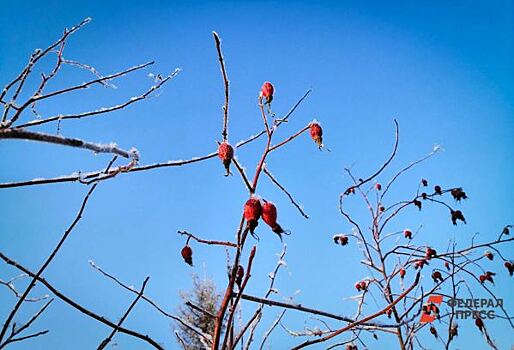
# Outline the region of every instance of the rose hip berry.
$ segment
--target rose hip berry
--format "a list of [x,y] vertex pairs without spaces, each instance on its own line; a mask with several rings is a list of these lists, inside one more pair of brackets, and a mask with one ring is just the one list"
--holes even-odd
[[253,236],[255,228],[258,226],[258,221],[262,214],[262,208],[260,200],[256,198],[252,197],[245,203],[244,210],[244,217],[247,222],[247,227]]
[[192,254],[193,254],[192,250],[190,246],[186,244],[182,249],[181,252],[181,254],[185,262],[191,266],[193,266]]
[[311,138],[315,141],[319,148],[323,147],[322,146],[322,139],[323,131],[319,123],[315,122],[314,122],[310,124],[310,132]]
[[281,241],[282,239],[282,234],[287,234],[277,222],[277,211],[276,207],[273,203],[268,201],[263,204],[262,209],[262,215],[263,221],[271,227],[272,231],[278,235]]
[[274,90],[274,86],[269,82],[267,81],[262,85],[260,95],[266,99],[266,103],[269,104],[272,102],[273,98]]
[[230,169],[230,165],[232,161],[234,155],[234,151],[232,146],[226,141],[225,141],[219,145],[218,151],[218,155],[222,162],[226,170],[226,172],[225,176],[231,175]]

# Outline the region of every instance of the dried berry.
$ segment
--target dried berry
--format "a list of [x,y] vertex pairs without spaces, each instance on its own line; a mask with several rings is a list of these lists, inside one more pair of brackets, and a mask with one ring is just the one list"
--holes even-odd
[[433,325],[431,325],[430,328],[430,332],[436,339],[438,336],[437,331]]
[[220,159],[221,159],[226,170],[226,172],[225,176],[231,175],[230,169],[230,165],[232,161],[234,153],[233,147],[226,141],[225,141],[219,145],[218,151],[218,155]]
[[434,192],[439,195],[442,195],[442,190],[440,186],[438,185],[437,184],[434,188]]
[[427,195],[424,191],[421,195],[422,199],[425,200],[427,199]]
[[420,259],[416,260],[416,261],[414,265],[415,270],[416,269],[420,268],[421,270],[424,266],[425,265],[429,265],[428,261],[425,259]]
[[417,208],[418,206],[419,211],[420,209],[421,211],[422,205],[421,201],[420,201],[416,199],[414,201],[413,199],[413,203]]
[[514,264],[512,262],[508,261],[507,260],[504,264],[504,265],[507,269],[509,273],[510,276],[513,276],[514,272]]
[[450,329],[449,336],[450,334],[450,339],[454,338],[454,337],[458,336],[458,325],[456,324],[452,324],[451,328]]
[[451,219],[453,224],[456,225],[457,225],[457,220],[461,220],[462,221],[466,224],[466,221],[461,211],[459,210],[451,210]]
[[262,214],[262,208],[260,200],[252,196],[245,204],[244,209],[244,217],[247,222],[247,227],[253,235],[255,229],[258,225],[258,221]]
[[494,254],[492,252],[488,251],[487,250],[484,254],[484,256],[490,260],[493,260],[494,256]]
[[450,266],[449,262],[446,261],[444,264],[447,270],[450,270]]
[[441,272],[437,271],[433,271],[432,276],[431,276],[435,283],[440,282],[438,281],[442,282],[444,281],[443,276],[442,278]]
[[323,141],[322,139],[323,131],[319,123],[315,122],[312,122],[310,125],[310,134],[311,138],[315,141],[319,148],[323,147],[322,142]]
[[477,315],[477,318],[475,320],[475,325],[479,328],[480,332],[483,332],[484,326],[483,320],[479,317]]
[[386,314],[388,318],[391,318],[392,313],[392,309],[391,308],[387,310]]
[[236,274],[236,279],[235,281],[239,288],[241,288],[242,278],[243,280],[244,274],[244,268],[240,265],[239,264]]
[[380,183],[376,183],[375,186],[375,188],[377,191],[381,191],[382,187]]
[[260,95],[266,99],[266,103],[269,104],[272,102],[274,93],[274,87],[270,82],[266,81],[262,86]]
[[193,266],[193,262],[192,257],[193,253],[191,248],[190,246],[186,244],[182,249],[181,252],[181,254],[185,262],[191,266]]
[[405,229],[403,233],[404,233],[404,237],[410,239],[412,239],[412,231],[408,229]]
[[336,244],[340,244],[343,246],[347,245],[349,240],[347,235],[339,234],[333,236],[333,239]]
[[282,234],[288,234],[287,232],[283,230],[279,224],[277,222],[277,210],[275,205],[271,202],[265,202],[263,206],[262,207],[262,215],[263,221],[271,227],[272,231],[278,235],[281,240],[282,240]]
[[463,188],[455,188],[451,190],[451,194],[455,200],[460,202],[462,198],[463,199],[467,199],[467,195],[466,194],[462,189]]
[[429,247],[427,247],[425,256],[427,260],[430,260],[431,258],[436,256],[437,254],[436,250]]
[[426,179],[422,179],[421,181],[422,185],[426,187],[427,185],[428,187],[428,181]]

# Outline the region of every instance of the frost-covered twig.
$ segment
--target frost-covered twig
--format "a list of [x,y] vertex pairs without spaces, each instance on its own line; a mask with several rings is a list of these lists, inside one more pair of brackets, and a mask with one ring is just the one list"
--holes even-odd
[[48,123],[54,121],[60,121],[70,119],[80,119],[97,115],[109,113],[118,110],[122,109],[134,103],[148,98],[151,94],[157,90],[173,78],[180,73],[180,69],[175,69],[174,72],[151,87],[144,93],[138,96],[135,96],[120,104],[108,107],[105,107],[91,111],[76,114],[58,115],[50,117],[43,119],[36,119],[20,125],[17,125],[16,128],[22,128],[34,126],[43,124]]
[[18,139],[35,141],[56,144],[73,147],[86,149],[98,153],[108,153],[120,155],[125,158],[129,158],[137,160],[139,159],[139,155],[137,149],[126,150],[119,148],[115,143],[105,144],[100,144],[92,143],[75,138],[70,138],[62,136],[30,131],[23,129],[16,129],[9,128],[0,131],[0,139]]
[[226,141],[228,137],[228,133],[229,101],[229,82],[226,71],[223,54],[221,48],[221,41],[218,34],[213,31],[213,35],[218,55],[218,59],[220,63],[220,68],[222,75],[224,83],[225,99],[225,103],[223,107],[223,114],[224,112],[223,123],[222,136],[224,141]]

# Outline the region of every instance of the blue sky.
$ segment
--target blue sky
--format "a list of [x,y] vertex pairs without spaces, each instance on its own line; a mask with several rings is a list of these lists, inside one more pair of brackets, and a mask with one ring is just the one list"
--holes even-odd
[[[46,116],[82,111],[114,104],[143,91],[153,83],[147,73],[170,73],[178,66],[184,70],[155,97],[110,115],[61,124],[62,134],[100,142],[116,142],[124,148],[137,147],[141,153],[141,163],[189,158],[214,151],[221,132],[222,83],[211,31],[220,33],[231,85],[230,141],[234,143],[262,129],[255,98],[262,82],[269,79],[277,86],[273,110],[282,115],[311,86],[314,91],[276,137],[285,137],[315,118],[323,122],[325,142],[332,152],[319,152],[306,135],[269,159],[268,167],[304,206],[312,218],[304,221],[281,193],[263,178],[258,194],[277,203],[280,223],[294,232],[288,239],[288,268],[279,275],[280,300],[300,289],[297,302],[352,316],[356,304],[344,299],[354,294],[353,283],[368,274],[357,262],[362,258],[355,245],[344,248],[333,245],[332,234],[351,230],[337,211],[338,194],[350,184],[342,169],[351,165],[358,176],[368,176],[389,154],[393,140],[393,117],[399,119],[401,135],[398,158],[379,181],[385,183],[395,170],[442,144],[444,151],[402,178],[389,200],[411,196],[422,176],[445,187],[463,186],[470,198],[462,207],[469,224],[453,227],[445,210],[432,206],[419,213],[413,209],[392,224],[391,231],[424,224],[420,243],[430,243],[442,251],[453,236],[464,246],[477,231],[481,240],[494,239],[504,225],[514,221],[512,213],[514,158],[514,5],[511,1],[397,2],[392,5],[377,1],[311,2],[205,2],[148,1],[100,2],[19,1],[3,3],[0,19],[0,84],[5,84],[21,70],[34,48],[45,47],[57,38],[63,30],[89,16],[94,20],[70,40],[64,56],[92,65],[105,74],[154,59],[156,66],[117,81],[117,89],[95,88],[41,104],[40,113]],[[194,245],[196,268],[185,266],[178,252],[185,241],[174,232],[184,228],[206,238],[232,239],[247,194],[238,176],[224,178],[221,164],[215,159],[189,166],[127,175],[99,184],[84,217],[44,276],[59,288],[99,313],[116,320],[133,299],[89,267],[88,258],[128,283],[139,286],[146,275],[151,275],[147,293],[169,311],[178,307],[178,292],[191,286],[191,272],[212,277],[221,289],[226,283],[224,250]],[[76,213],[87,188],[78,184],[62,184],[0,191],[0,247],[4,253],[35,269],[44,259]],[[111,157],[48,145],[3,140],[0,149],[0,182],[101,169]],[[110,331],[57,301],[35,326],[51,329],[46,337],[12,347],[20,349],[91,349]],[[261,227],[256,263],[248,291],[260,296],[267,287],[267,273],[273,269],[281,245],[274,235]],[[175,348],[170,322],[140,302],[125,325],[147,332],[170,348]],[[52,90],[89,79],[87,73],[66,67],[48,89]],[[252,173],[263,146],[261,141],[240,151],[238,158]],[[455,347],[469,348],[481,340],[475,328],[464,323]],[[503,350],[514,344],[512,329],[496,321],[493,336]],[[286,348],[301,342],[277,330],[270,341],[274,349]],[[300,330],[308,316],[289,311],[284,320],[289,327]],[[7,290],[0,289],[0,314],[4,314],[14,301]],[[141,343],[122,335],[115,338],[120,348],[139,348]],[[500,273],[495,290],[512,290],[512,280]],[[266,330],[279,310],[268,309],[260,330]],[[395,339],[381,336],[380,346],[395,346]],[[504,293],[507,310],[514,311],[512,296]],[[17,273],[0,264],[1,277]],[[27,318],[34,309],[27,304],[19,315]],[[28,82],[25,94],[37,87],[37,79]],[[36,129],[55,133],[55,124]],[[39,66],[46,71],[51,70],[52,59]],[[506,256],[514,257],[512,246],[505,247]],[[364,218],[355,203],[356,217]],[[245,314],[255,307],[245,304]],[[35,294],[47,293],[44,289],[36,289]]]

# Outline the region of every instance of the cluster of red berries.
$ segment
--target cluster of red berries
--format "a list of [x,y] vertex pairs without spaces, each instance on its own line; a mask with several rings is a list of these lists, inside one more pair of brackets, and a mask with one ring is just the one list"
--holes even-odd
[[254,230],[258,225],[258,221],[261,217],[266,224],[271,227],[272,231],[278,235],[282,241],[282,234],[288,234],[288,232],[283,230],[281,226],[277,222],[277,211],[276,207],[273,203],[268,201],[264,201],[264,204],[261,204],[261,200],[255,197],[251,197],[245,204],[244,209],[244,217],[247,222],[247,228],[253,236],[254,234]]
[[355,284],[355,289],[356,287],[357,291],[366,291],[368,287],[368,282],[364,280],[360,281]]
[[342,244],[340,245],[345,246],[348,244],[349,240],[348,236],[347,236],[343,234],[337,234],[339,235],[334,235],[333,238],[335,244]]

